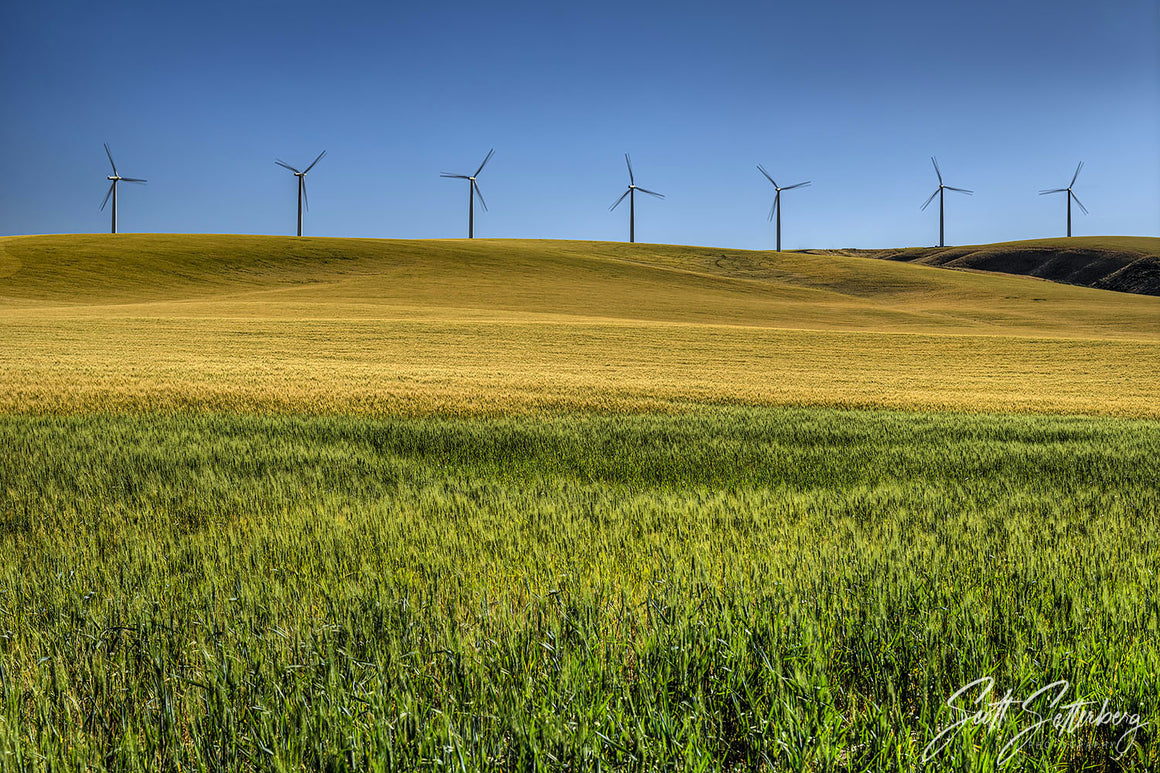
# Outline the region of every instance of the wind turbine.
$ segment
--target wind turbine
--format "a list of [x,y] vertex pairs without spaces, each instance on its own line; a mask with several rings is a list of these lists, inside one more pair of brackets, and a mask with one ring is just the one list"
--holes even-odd
[[280,160],[275,161],[276,164],[292,172],[298,179],[298,189],[297,230],[297,236],[302,237],[302,231],[303,205],[305,204],[308,211],[308,199],[305,188],[305,176],[326,154],[325,150],[304,170],[300,171]]
[[772,221],[776,215],[776,250],[781,252],[781,220],[780,193],[784,190],[789,190],[797,188],[809,186],[811,182],[807,181],[784,187],[779,187],[772,177],[765,169],[762,165],[758,164],[757,167],[761,173],[775,188],[775,198],[768,219]]
[[110,151],[109,146],[105,143],[104,148],[109,159],[113,170],[113,175],[106,177],[111,181],[111,185],[101,206],[99,211],[103,210],[112,196],[111,229],[111,233],[116,235],[118,226],[117,217],[117,184],[122,181],[143,184],[147,182],[145,179],[135,178],[121,177],[118,173]]
[[487,207],[477,182],[477,178],[495,152],[493,147],[473,175],[466,175],[443,172],[439,176],[445,178],[469,180],[469,209],[468,238],[474,238],[474,200],[477,195],[485,212]]
[[634,176],[629,155],[626,152],[625,157],[630,177],[630,183],[626,191],[610,206],[609,211],[614,210],[627,196],[630,201],[630,243],[635,242],[635,193],[637,190],[655,197],[663,199],[664,195],[635,185]]
[[1067,195],[1067,236],[1072,237],[1072,229],[1071,202],[1073,198],[1076,203],[1084,214],[1088,214],[1088,211],[1074,193],[1072,189],[1085,162],[1081,161],[1078,165],[1072,180],[1066,188],[1047,190],[1040,191],[1040,195],[1044,195],[1065,192]]
[[963,193],[968,195],[972,195],[973,191],[968,190],[945,185],[938,166],[936,158],[932,156],[931,160],[939,180],[939,186],[923,205],[921,209],[923,212],[936,196],[939,196],[940,206],[940,238],[939,247],[945,247],[944,230],[944,215],[945,211],[944,202],[944,190],[950,190]]

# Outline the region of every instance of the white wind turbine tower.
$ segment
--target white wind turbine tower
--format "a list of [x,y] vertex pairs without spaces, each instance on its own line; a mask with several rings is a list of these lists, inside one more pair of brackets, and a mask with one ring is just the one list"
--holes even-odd
[[112,197],[111,224],[111,233],[115,235],[118,231],[118,206],[117,187],[119,182],[128,182],[142,184],[146,183],[146,179],[124,177],[120,176],[115,165],[109,146],[105,142],[104,147],[114,173],[106,178],[112,182],[100,208],[101,212]]
[[625,153],[625,157],[626,163],[630,177],[630,182],[625,192],[610,206],[609,211],[613,210],[628,196],[630,205],[630,243],[635,243],[635,191],[639,191],[658,198],[663,199],[665,195],[635,185],[634,175],[629,154]]
[[1088,214],[1088,211],[1074,193],[1073,187],[1084,164],[1081,160],[1077,167],[1072,180],[1066,188],[1053,189],[1040,191],[1040,195],[1045,195],[1059,193],[1067,193],[1067,237],[1072,237],[1072,225],[1071,202],[1073,198],[1076,203],[1084,214]]
[[445,172],[440,174],[441,178],[462,179],[469,181],[469,207],[468,230],[468,238],[474,238],[474,199],[478,198],[483,209],[487,212],[487,207],[477,182],[477,178],[494,154],[494,147],[489,152],[474,174],[468,175]]
[[756,166],[761,173],[775,188],[775,198],[769,214],[769,220],[773,220],[776,214],[776,250],[781,252],[781,214],[780,195],[782,191],[790,190],[811,185],[811,181],[807,181],[783,187],[779,187],[773,178],[763,166],[759,164]]
[[305,188],[305,176],[326,154],[325,150],[304,170],[300,171],[280,160],[275,161],[276,164],[292,172],[298,179],[298,189],[297,230],[297,236],[302,237],[303,205],[308,211],[308,199]]
[[931,160],[938,177],[939,185],[937,189],[931,195],[921,208],[923,212],[936,196],[939,198],[940,226],[940,236],[939,247],[945,247],[945,209],[944,194],[945,190],[950,190],[966,194],[967,195],[972,195],[973,191],[945,185],[936,158],[932,156]]

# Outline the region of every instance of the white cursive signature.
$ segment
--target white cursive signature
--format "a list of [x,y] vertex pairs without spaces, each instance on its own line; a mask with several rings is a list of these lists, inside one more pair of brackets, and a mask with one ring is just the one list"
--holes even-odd
[[1120,757],[1133,746],[1137,731],[1150,723],[1141,721],[1138,713],[1108,710],[1109,703],[1106,698],[1098,712],[1088,708],[1094,706],[1094,701],[1073,701],[1064,705],[1063,700],[1070,688],[1068,680],[1058,680],[1037,690],[1021,701],[1014,698],[1010,690],[1000,699],[987,701],[994,689],[994,678],[982,677],[963,686],[948,698],[946,706],[961,716],[958,720],[940,731],[923,750],[922,762],[928,762],[946,747],[964,728],[985,726],[989,732],[996,732],[1007,719],[1029,719],[1029,724],[1007,740],[1001,749],[997,761],[1001,765],[1008,763],[1039,734],[1053,731],[1058,735],[1073,734],[1084,725],[1124,727],[1124,731],[1116,741],[1115,750]]

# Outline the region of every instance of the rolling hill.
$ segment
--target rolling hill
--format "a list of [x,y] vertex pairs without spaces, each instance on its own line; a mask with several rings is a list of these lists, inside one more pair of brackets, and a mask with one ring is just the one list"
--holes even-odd
[[867,257],[943,267],[1030,276],[1062,283],[1137,294],[1160,295],[1160,237],[1073,237],[1066,239],[1046,239],[960,247],[881,250],[805,251],[814,254],[832,254]]
[[0,238],[0,408],[11,410],[168,409],[193,406],[223,409],[390,413],[519,411],[584,407],[631,410],[704,402],[780,403],[1157,415],[1160,408],[1160,299],[972,271],[946,271],[922,264],[857,257],[637,244],[506,240],[391,241],[358,239],[120,234]]

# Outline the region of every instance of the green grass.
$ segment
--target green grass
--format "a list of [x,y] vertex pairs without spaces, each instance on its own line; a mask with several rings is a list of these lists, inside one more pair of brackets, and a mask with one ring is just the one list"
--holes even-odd
[[[156,770],[461,770],[911,770],[935,732],[957,718],[943,705],[955,689],[988,674],[1019,697],[1061,678],[1081,697],[1139,711],[1148,722],[1125,757],[1114,759],[1109,728],[1042,737],[1017,760],[1025,770],[1155,770],[1160,702],[1160,467],[1160,424],[1154,421],[801,409],[705,408],[681,415],[385,420],[202,413],[0,417],[0,748],[0,768]],[[1014,720],[999,734],[972,728],[933,763],[941,769],[991,770],[1004,742],[1026,725]]]

